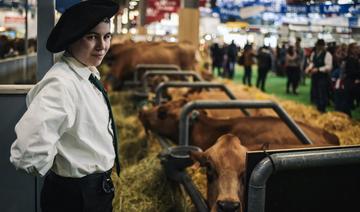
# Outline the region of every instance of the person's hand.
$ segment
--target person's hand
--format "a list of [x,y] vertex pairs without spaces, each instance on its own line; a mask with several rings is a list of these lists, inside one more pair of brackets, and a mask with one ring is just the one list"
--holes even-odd
[[319,71],[319,69],[317,68],[312,68],[311,73],[315,73]]

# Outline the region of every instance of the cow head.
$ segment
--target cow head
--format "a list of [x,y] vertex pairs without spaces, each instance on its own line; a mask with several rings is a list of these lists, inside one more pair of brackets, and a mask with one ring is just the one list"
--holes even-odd
[[151,109],[141,109],[139,112],[139,118],[143,125],[146,131],[149,130],[162,136],[164,136],[174,141],[178,141],[179,121],[179,117],[180,111],[183,105],[187,103],[187,99],[178,99],[180,100],[171,101],[161,104]]
[[226,134],[218,138],[215,144],[204,152],[191,152],[191,157],[196,161],[200,162],[200,166],[206,167],[207,171],[208,188],[207,199],[211,212],[243,212],[243,205],[245,170],[245,158],[247,149],[241,145],[239,138],[231,134]]

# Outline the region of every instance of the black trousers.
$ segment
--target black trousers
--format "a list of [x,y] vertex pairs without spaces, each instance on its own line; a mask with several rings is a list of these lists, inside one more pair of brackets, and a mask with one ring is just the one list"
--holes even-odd
[[286,89],[288,93],[290,90],[290,86],[292,89],[293,93],[296,93],[300,79],[300,68],[298,67],[294,67],[290,66],[286,68],[287,74],[287,82]]
[[318,110],[321,112],[326,112],[326,107],[328,103],[329,99],[329,79],[327,74],[323,73],[316,73],[312,75],[313,95],[314,101],[316,105]]
[[256,87],[260,88],[263,91],[265,91],[265,84],[268,71],[268,68],[260,67],[258,69],[258,75],[257,80]]
[[41,208],[42,212],[112,212],[112,202],[114,195],[114,189],[110,176],[110,172],[93,174],[80,178],[71,178],[59,176],[52,172],[51,172],[46,176],[41,193]]
[[246,84],[250,86],[252,86],[251,80],[252,76],[252,69],[251,65],[249,66],[244,66],[244,75],[242,81],[243,79],[243,83],[244,85]]

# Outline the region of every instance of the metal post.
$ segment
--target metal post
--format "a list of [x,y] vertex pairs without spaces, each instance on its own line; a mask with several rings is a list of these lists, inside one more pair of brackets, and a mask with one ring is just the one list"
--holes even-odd
[[25,12],[25,30],[24,47],[25,53],[24,62],[24,66],[25,66],[23,70],[23,80],[26,81],[27,81],[27,77],[28,63],[28,0],[25,0],[25,6],[24,4]]
[[37,41],[38,39],[37,46],[37,81],[41,80],[42,78],[51,67],[54,62],[54,58],[53,54],[46,50],[46,43],[48,36],[50,32],[54,26],[55,22],[55,0],[38,0],[38,10],[37,27],[38,25],[37,32]]
[[244,101],[240,100],[222,101],[218,100],[214,101],[204,100],[200,100],[196,101],[188,102],[182,109],[180,114],[179,133],[179,145],[189,145],[189,118],[188,114],[195,109],[215,109],[238,108],[272,108],[285,123],[289,128],[295,135],[299,140],[305,144],[312,144],[311,140],[307,137],[304,133],[290,117],[282,107],[271,101]]

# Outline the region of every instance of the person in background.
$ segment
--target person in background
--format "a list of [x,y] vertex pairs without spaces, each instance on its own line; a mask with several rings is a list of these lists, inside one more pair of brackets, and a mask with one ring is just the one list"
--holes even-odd
[[235,71],[235,66],[238,53],[238,48],[235,44],[233,39],[231,43],[228,47],[227,50],[227,60],[228,66],[227,64],[228,70],[228,76],[226,76],[230,79],[233,79]]
[[326,51],[325,46],[325,42],[323,39],[319,39],[316,43],[315,47],[315,51],[311,54],[310,59],[310,63],[306,69],[306,73],[310,73],[311,77],[313,89],[313,99],[317,107],[318,111],[322,112],[326,112],[326,106],[328,105],[329,95],[328,97],[329,79],[329,74],[332,69],[332,57],[330,53]]
[[345,103],[344,112],[348,114],[351,118],[351,110],[355,108],[355,100],[358,99],[358,96],[360,92],[359,88],[360,86],[360,73],[359,46],[355,43],[351,43],[348,48],[348,53],[346,59],[345,57],[344,78],[344,83]]
[[331,73],[332,90],[333,96],[332,98],[334,103],[334,110],[344,112],[345,108],[346,108],[346,104],[343,80],[345,60],[347,53],[347,46],[346,44],[342,44],[337,46],[336,47],[332,56],[333,56],[333,69]]
[[252,86],[251,80],[252,78],[252,66],[254,63],[254,59],[255,55],[253,51],[253,48],[251,44],[246,44],[244,48],[244,53],[243,51],[244,57],[244,75],[242,80],[244,85],[247,84],[248,86]]
[[110,28],[110,18],[118,12],[119,5],[109,0],[89,0],[73,5],[64,12],[48,37],[46,48],[53,53],[65,51],[58,62],[54,64],[42,79],[28,92],[26,101],[28,108],[15,127],[17,137],[11,148],[11,154],[10,161],[15,167],[33,175],[45,176],[44,182],[41,193],[40,205],[43,212],[112,212],[112,202],[114,195],[114,187],[110,176],[114,165],[118,175],[120,168],[117,151],[117,136],[116,127],[109,100],[105,91],[99,80],[100,75],[96,67],[101,63],[110,46],[111,37]]
[[218,43],[215,43],[211,45],[210,50],[211,57],[212,61],[212,72],[215,76],[216,69],[217,71],[217,75],[220,76],[222,75],[222,68],[224,55],[223,57],[222,47],[221,49]]
[[262,89],[260,90],[265,91],[265,84],[268,71],[271,69],[272,65],[272,61],[271,54],[269,49],[270,48],[265,46],[260,48],[259,47],[259,51],[257,55],[258,67],[258,75],[257,80],[256,87]]
[[300,79],[299,84],[300,82],[304,85],[305,85],[306,77],[304,65],[305,65],[305,54],[304,50],[301,46],[301,38],[297,37],[296,39],[295,46],[295,51],[298,57],[298,62],[300,65]]
[[298,95],[297,90],[300,78],[300,63],[299,56],[295,50],[294,46],[289,46],[286,56],[285,63],[287,77],[286,92],[288,95],[290,92],[290,86],[292,89],[292,93],[296,95]]
[[284,76],[285,74],[285,63],[287,48],[287,44],[286,42],[282,42],[282,44],[280,48],[279,46],[277,47],[276,56],[277,54],[276,59],[277,65],[276,74],[279,76]]

